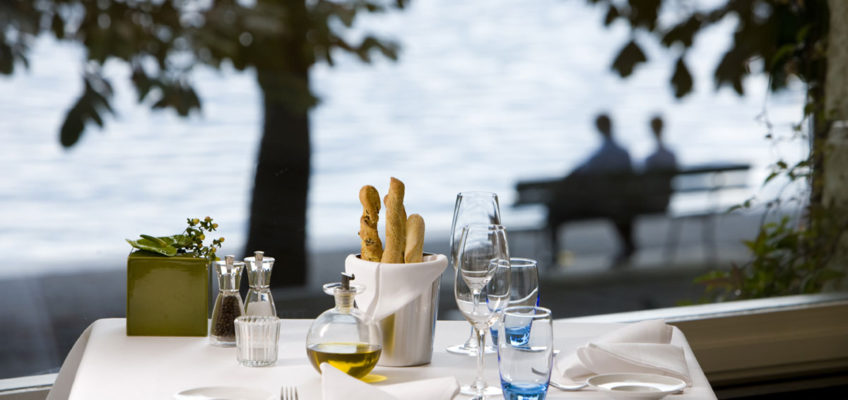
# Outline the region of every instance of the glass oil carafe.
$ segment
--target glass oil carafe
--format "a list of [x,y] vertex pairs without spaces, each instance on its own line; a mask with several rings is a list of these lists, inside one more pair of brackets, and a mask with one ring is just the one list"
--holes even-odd
[[269,287],[272,270],[275,259],[271,257],[265,257],[263,251],[256,251],[254,257],[248,257],[244,259],[246,265],[249,282],[249,289],[245,301],[245,315],[268,316],[277,316],[276,310],[273,298]]
[[228,254],[223,261],[215,261],[214,265],[219,285],[219,291],[215,303],[210,324],[210,341],[213,345],[229,347],[236,345],[234,319],[244,314],[244,305],[238,290],[240,283],[244,262],[234,262],[234,256]]
[[320,365],[325,362],[356,378],[363,378],[377,365],[382,349],[382,340],[379,326],[366,318],[354,305],[354,296],[363,292],[364,286],[350,284],[354,278],[352,274],[342,273],[342,282],[323,285],[325,293],[335,296],[335,307],[322,313],[311,325],[306,342],[307,355],[314,368],[320,373]]

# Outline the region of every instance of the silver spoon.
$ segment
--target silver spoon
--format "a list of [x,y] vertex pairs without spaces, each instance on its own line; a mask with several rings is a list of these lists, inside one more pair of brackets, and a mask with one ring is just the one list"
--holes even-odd
[[[586,381],[579,383],[569,385],[556,382],[552,380],[549,380],[549,385],[561,390],[566,391],[578,391],[582,389],[587,386],[588,386],[588,382]],[[534,368],[531,368],[532,372],[542,376],[547,375],[542,373]]]
[[588,382],[579,383],[571,385],[567,385],[556,382],[552,380],[548,383],[552,386],[560,390],[567,391],[578,391],[588,386]]

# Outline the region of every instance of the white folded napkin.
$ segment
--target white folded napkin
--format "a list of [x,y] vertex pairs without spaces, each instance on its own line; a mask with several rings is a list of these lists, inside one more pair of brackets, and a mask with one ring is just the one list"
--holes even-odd
[[364,293],[356,297],[357,305],[362,312],[378,321],[390,315],[418,297],[426,291],[431,289],[433,282],[439,278],[447,266],[447,258],[442,254],[435,255],[424,255],[422,263],[399,264],[372,262],[363,260],[354,255],[349,255],[345,261],[345,271],[355,275],[355,283],[366,285]]
[[578,348],[576,352],[568,355],[559,355],[555,361],[555,368],[560,376],[573,382],[581,382],[593,375],[607,373],[652,373],[675,377],[684,380],[688,386],[692,384],[683,350],[680,346],[670,344],[673,328],[661,320],[651,320],[628,325],[601,337]]
[[327,363],[321,363],[323,400],[451,400],[459,391],[459,386],[455,377],[447,377],[422,380],[375,387],[350,376]]

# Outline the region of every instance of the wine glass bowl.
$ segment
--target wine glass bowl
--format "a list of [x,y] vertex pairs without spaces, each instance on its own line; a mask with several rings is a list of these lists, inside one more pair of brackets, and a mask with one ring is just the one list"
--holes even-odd
[[[449,261],[453,269],[457,268],[456,257],[460,247],[460,241],[462,237],[462,229],[469,224],[474,223],[501,224],[498,196],[491,192],[472,191],[457,193],[450,234],[450,256]],[[461,344],[450,346],[446,349],[449,353],[476,356],[477,352],[476,347],[478,343],[472,327],[467,340]],[[492,345],[485,347],[486,353],[496,354],[496,350]]]
[[499,393],[499,389],[488,386],[483,377],[483,360],[486,334],[500,316],[504,308],[509,304],[510,294],[510,266],[506,233],[504,226],[485,224],[469,224],[463,228],[459,249],[455,258],[456,262],[454,292],[458,308],[473,327],[477,341],[477,377],[472,385],[464,385],[461,389],[461,393],[473,395],[475,399],[484,399],[487,394]]
[[475,274],[471,280],[476,285],[483,284],[477,289],[469,283],[469,278],[461,269],[456,272],[456,279],[461,280],[455,285],[457,305],[460,311],[471,324],[476,328],[482,329],[489,328],[498,320],[499,314],[509,303],[509,262],[505,260],[494,264],[495,268],[484,277]]
[[490,192],[462,192],[457,195],[452,222],[450,238],[451,257],[449,261],[454,268],[457,266],[456,261],[457,254],[459,250],[462,231],[465,226],[471,224],[501,224],[498,196],[494,193]]

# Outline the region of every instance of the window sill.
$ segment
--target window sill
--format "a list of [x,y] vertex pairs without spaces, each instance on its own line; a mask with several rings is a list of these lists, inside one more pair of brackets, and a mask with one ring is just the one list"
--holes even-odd
[[742,301],[573,318],[572,321],[601,322],[627,322],[663,318],[683,331],[707,377],[714,388],[727,387],[760,382],[844,373],[848,368],[848,293],[828,293]]
[[[733,393],[763,393],[769,391],[785,391],[845,382],[844,376],[848,370],[848,293],[830,293],[679,307],[573,318],[567,320],[575,322],[632,322],[650,319],[664,319],[683,331],[708,379],[717,391],[727,388],[725,397],[734,397]],[[55,374],[0,380],[0,400],[42,398],[55,379]],[[758,382],[779,382],[766,384],[765,390]],[[779,381],[785,379],[795,380],[793,382]]]

